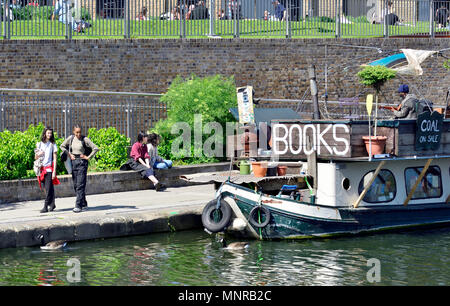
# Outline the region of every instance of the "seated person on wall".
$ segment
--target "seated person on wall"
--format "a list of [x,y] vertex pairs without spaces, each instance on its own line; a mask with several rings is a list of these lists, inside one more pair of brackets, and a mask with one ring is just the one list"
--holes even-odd
[[398,107],[388,106],[381,107],[392,111],[395,119],[417,119],[416,107],[417,97],[413,94],[409,94],[409,85],[403,84],[399,87],[398,91],[402,100]]
[[147,146],[148,136],[142,132],[138,133],[137,141],[133,145],[131,149],[130,155],[130,159],[124,164],[126,165],[121,166],[120,170],[127,170],[131,169],[137,172],[139,172],[142,178],[147,178],[154,184],[156,191],[162,191],[166,188],[164,184],[161,184],[158,180],[154,175],[153,166],[150,162],[151,162],[150,156],[148,153]]
[[152,164],[154,169],[168,169],[172,168],[172,161],[170,160],[165,160],[161,157],[158,154],[158,150],[157,148],[160,142],[160,136],[155,133],[151,133],[148,138],[147,147],[150,159],[150,163]]
[[78,32],[82,32],[82,27],[81,23],[76,22],[72,15],[75,13],[75,15],[79,15],[80,11],[79,11],[77,6],[77,2],[72,0],[57,0],[55,4],[55,9],[52,16],[52,20],[54,20],[56,16],[60,22],[64,24],[68,24],[72,29],[74,31]]

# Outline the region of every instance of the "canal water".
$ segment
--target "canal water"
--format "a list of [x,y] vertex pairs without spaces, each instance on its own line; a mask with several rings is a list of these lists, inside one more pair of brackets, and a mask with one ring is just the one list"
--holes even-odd
[[450,285],[450,228],[443,228],[328,239],[293,241],[263,241],[249,240],[249,248],[238,251],[225,250],[213,237],[200,230],[70,243],[64,251],[43,252],[37,247],[0,250],[0,285],[204,285],[256,285],[358,285],[362,286],[385,285]]

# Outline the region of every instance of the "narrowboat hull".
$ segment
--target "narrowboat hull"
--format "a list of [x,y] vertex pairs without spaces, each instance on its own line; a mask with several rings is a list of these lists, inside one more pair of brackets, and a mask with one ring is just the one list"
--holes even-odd
[[[244,230],[234,230],[228,227],[227,232],[240,237],[249,236],[258,239],[295,239],[355,234],[423,226],[441,226],[450,225],[450,205],[445,203],[427,204],[417,204],[413,206],[405,206],[401,205],[364,208],[341,207],[329,207],[322,205],[297,202],[297,201],[270,196],[265,197],[255,196],[255,192],[244,187],[226,183],[230,186],[220,193],[221,197],[231,204],[235,216],[249,220],[251,210],[260,204],[260,199],[267,202],[274,202],[278,204],[262,205],[270,211],[270,222],[265,226],[259,229],[248,222]],[[296,211],[284,209],[282,207],[296,205]]]

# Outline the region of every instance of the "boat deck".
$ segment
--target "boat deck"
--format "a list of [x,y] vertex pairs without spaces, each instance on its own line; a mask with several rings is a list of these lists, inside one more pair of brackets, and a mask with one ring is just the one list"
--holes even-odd
[[279,180],[296,182],[299,180],[303,181],[306,175],[302,174],[288,174],[284,176],[274,176],[256,177],[252,174],[248,175],[244,175],[240,174],[238,170],[233,170],[231,171],[204,173],[195,174],[180,176],[180,178],[188,181],[200,183],[222,183],[230,179],[230,182],[236,184],[251,183],[255,183],[275,181],[281,181]]

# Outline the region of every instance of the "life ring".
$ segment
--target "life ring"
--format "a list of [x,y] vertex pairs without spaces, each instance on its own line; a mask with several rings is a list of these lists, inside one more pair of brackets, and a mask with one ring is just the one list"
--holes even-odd
[[229,223],[231,219],[232,214],[232,210],[229,204],[225,200],[220,200],[220,205],[219,209],[216,209],[217,203],[217,199],[216,199],[209,202],[204,208],[202,214],[202,222],[204,227],[211,232],[214,233],[222,231]]
[[[267,208],[263,206],[260,205],[256,206],[250,211],[249,216],[249,220],[248,220],[250,224],[257,228],[262,228],[266,227],[269,223],[270,222],[271,214],[268,208]],[[264,215],[265,217],[264,221],[260,223],[259,221],[259,217],[260,215]],[[260,213],[259,215],[257,214]]]

